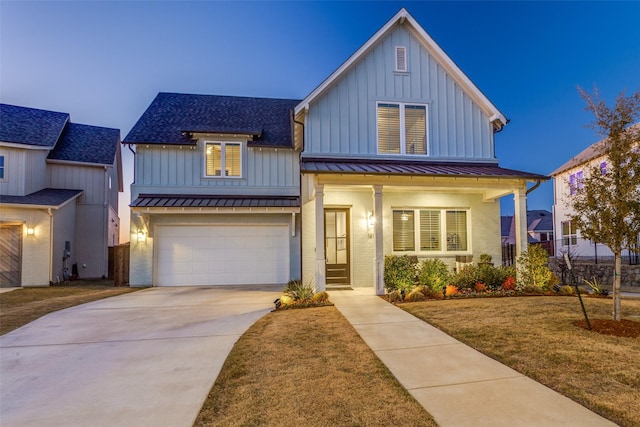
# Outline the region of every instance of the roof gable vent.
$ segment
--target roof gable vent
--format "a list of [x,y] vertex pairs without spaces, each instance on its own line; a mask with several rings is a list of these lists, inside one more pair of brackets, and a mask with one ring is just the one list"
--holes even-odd
[[395,61],[396,67],[395,71],[400,72],[405,72],[407,71],[406,48],[407,47],[401,46],[396,46],[395,51]]

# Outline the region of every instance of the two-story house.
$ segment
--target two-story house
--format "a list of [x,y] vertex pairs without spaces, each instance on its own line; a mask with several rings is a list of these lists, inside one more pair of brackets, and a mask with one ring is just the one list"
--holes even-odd
[[[607,172],[607,157],[605,151],[605,140],[601,140],[588,147],[549,174],[553,177],[554,187],[554,204],[553,208],[555,244],[555,253],[559,255],[568,252],[575,259],[613,259],[613,253],[608,247],[601,243],[585,239],[581,235],[575,224],[569,218],[574,212],[571,207],[571,199],[583,186],[582,182],[588,172],[596,166],[603,174]],[[623,251],[622,257],[638,257],[636,247],[632,254],[628,249]],[[639,123],[632,126],[640,126]],[[638,244],[640,246],[640,235]]]
[[[545,176],[502,168],[495,157],[494,135],[509,122],[445,53],[404,8],[302,101],[273,100],[169,94],[159,94],[123,143],[136,144],[136,176],[132,189],[132,237],[139,236],[131,252],[131,285],[262,283],[282,283],[298,277],[322,290],[328,285],[370,287],[383,294],[384,255],[409,254],[424,258],[440,258],[452,267],[487,252],[498,262],[501,255],[499,198],[514,195],[517,251],[527,250],[526,183],[545,180]],[[267,143],[270,125],[281,123],[282,140]],[[275,200],[269,210],[252,208],[266,195]],[[296,200],[284,207],[283,196]],[[281,224],[281,232],[268,231]]]
[[0,104],[0,286],[47,286],[51,283],[69,279],[76,265],[78,276],[84,278],[100,278],[108,275],[108,247],[117,245],[119,237],[118,193],[122,191],[122,174],[120,154],[120,131],[115,129],[72,123],[68,114],[5,104]]

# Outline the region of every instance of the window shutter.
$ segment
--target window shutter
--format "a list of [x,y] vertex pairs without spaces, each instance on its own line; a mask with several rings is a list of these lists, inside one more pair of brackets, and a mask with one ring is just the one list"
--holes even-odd
[[447,247],[448,251],[467,251],[467,211],[446,211],[446,225]]
[[407,105],[405,108],[405,150],[406,154],[413,154],[426,155],[426,106]]
[[420,210],[420,250],[425,251],[441,251],[441,231],[440,227],[441,217],[441,212],[437,210]]
[[393,251],[415,251],[414,219],[414,212],[411,210],[403,210],[399,211],[393,211]]
[[400,109],[398,104],[378,104],[378,152],[382,154],[400,154]]
[[396,67],[395,71],[402,72],[407,72],[406,47],[401,46],[397,46],[395,50],[396,56]]

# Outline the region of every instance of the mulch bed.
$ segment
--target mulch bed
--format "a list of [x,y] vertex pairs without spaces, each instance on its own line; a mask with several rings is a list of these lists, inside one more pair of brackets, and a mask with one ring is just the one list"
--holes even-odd
[[[606,335],[611,335],[621,337],[636,338],[640,337],[640,322],[624,319],[617,321],[609,319],[589,319],[592,327],[592,331]],[[584,329],[588,329],[587,326],[586,320],[574,321],[573,324]]]

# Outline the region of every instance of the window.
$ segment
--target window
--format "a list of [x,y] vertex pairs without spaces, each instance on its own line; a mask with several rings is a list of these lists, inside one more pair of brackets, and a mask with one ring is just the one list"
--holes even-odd
[[5,177],[5,156],[0,156],[0,180],[3,180]]
[[583,183],[583,170],[578,172],[570,175],[569,178],[569,185],[570,195],[574,195],[575,194],[577,190],[579,190],[583,189],[584,184]]
[[606,175],[607,171],[607,165],[606,160],[605,162],[601,162],[600,165],[601,174],[604,175]]
[[377,108],[378,140],[378,154],[427,155],[427,105],[414,105],[398,103],[378,103]]
[[562,241],[563,246],[576,245],[577,243],[577,232],[575,224],[571,221],[564,221],[561,223],[562,233]]
[[395,72],[407,72],[407,68],[406,47],[402,46],[396,46],[395,51]]
[[406,209],[404,210],[393,210],[393,250],[399,252],[445,252],[468,251],[468,213],[464,210],[416,209]]
[[205,145],[206,156],[205,154],[206,164],[206,176],[223,177],[241,177],[241,143],[237,142],[207,142]]

